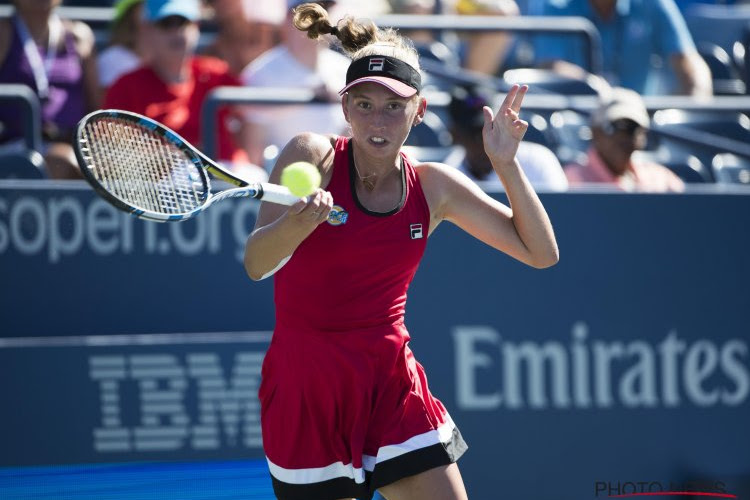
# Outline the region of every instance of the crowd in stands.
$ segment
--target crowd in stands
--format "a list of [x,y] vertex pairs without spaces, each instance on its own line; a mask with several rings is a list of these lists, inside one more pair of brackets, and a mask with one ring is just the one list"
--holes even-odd
[[[269,167],[269,151],[303,131],[347,134],[338,96],[349,62],[333,44],[312,42],[290,24],[290,13],[302,0],[112,0],[105,41],[82,19],[66,19],[58,13],[60,5],[101,6],[101,2],[49,0],[11,0],[8,17],[0,18],[0,84],[17,83],[33,88],[41,104],[44,168],[49,179],[80,178],[71,144],[78,119],[98,108],[119,108],[144,114],[163,123],[200,148],[207,133],[215,134],[215,158],[250,180],[265,180]],[[348,15],[374,17],[390,14],[495,16],[506,19],[518,16],[580,16],[588,19],[599,32],[601,43],[601,72],[591,67],[583,37],[558,34],[520,35],[505,31],[440,32],[428,29],[407,31],[422,56],[445,70],[429,75],[435,65],[425,66],[427,87],[450,94],[450,103],[436,120],[446,126],[441,140],[425,145],[440,147],[439,156],[415,146],[416,159],[436,159],[455,166],[489,190],[501,187],[484,154],[481,141],[482,107],[494,105],[513,75],[527,78],[531,73],[513,73],[520,68],[531,68],[540,82],[532,92],[586,93],[597,97],[600,105],[577,115],[580,144],[569,144],[560,133],[556,146],[545,140],[551,132],[533,124],[516,157],[534,186],[559,192],[595,182],[627,191],[682,191],[693,179],[671,165],[659,165],[659,154],[638,154],[648,148],[653,123],[642,97],[673,94],[705,99],[719,93],[748,93],[747,43],[750,38],[750,2],[692,0],[334,0],[319,1],[335,19]],[[201,108],[211,90],[225,86],[266,88],[303,87],[313,90],[317,99],[310,104],[278,107],[226,105],[217,113],[214,131],[201,130]],[[704,41],[692,39],[688,13],[707,7],[733,9],[747,20],[728,52],[706,52]],[[24,148],[19,107],[11,100],[0,100],[0,172],[4,155]],[[726,86],[714,56],[734,70],[735,86]]]

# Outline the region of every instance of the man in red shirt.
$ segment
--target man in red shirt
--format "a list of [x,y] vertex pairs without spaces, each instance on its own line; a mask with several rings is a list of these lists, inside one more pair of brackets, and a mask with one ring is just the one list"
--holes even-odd
[[[202,103],[209,91],[220,86],[238,86],[242,84],[230,72],[226,63],[216,58],[195,56],[195,52],[200,35],[198,23],[201,14],[199,0],[146,0],[144,7],[146,45],[150,52],[150,63],[122,76],[109,89],[105,98],[104,108],[116,108],[140,113],[160,122],[173,130],[197,147],[202,147],[200,120]],[[224,109],[219,113],[216,129],[208,132],[217,134],[218,150],[217,159],[237,164],[247,161],[247,154],[235,138],[235,131],[231,130],[232,119],[229,109]]]

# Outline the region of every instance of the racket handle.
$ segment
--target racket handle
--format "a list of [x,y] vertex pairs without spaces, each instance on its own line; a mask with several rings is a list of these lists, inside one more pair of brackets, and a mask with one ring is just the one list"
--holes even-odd
[[289,206],[294,204],[299,201],[301,198],[291,193],[288,188],[280,185],[268,183],[259,183],[259,194],[256,198],[266,201]]

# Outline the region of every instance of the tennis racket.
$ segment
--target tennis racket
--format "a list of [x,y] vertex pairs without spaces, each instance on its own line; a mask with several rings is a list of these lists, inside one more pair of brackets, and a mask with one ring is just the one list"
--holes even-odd
[[[290,206],[300,200],[285,187],[269,183],[249,183],[237,177],[212,161],[172,130],[151,119],[136,113],[119,110],[98,110],[87,115],[78,123],[74,145],[75,152],[83,175],[99,195],[116,207],[141,218],[160,222],[185,220],[194,217],[216,202],[227,198],[248,197]],[[216,192],[211,192],[211,183],[207,173],[236,187]]]

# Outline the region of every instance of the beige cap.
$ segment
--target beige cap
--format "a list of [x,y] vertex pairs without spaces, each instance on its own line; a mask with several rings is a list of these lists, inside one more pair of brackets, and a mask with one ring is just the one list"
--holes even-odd
[[595,126],[600,126],[624,119],[632,120],[643,128],[649,128],[650,124],[650,118],[644,102],[640,94],[630,89],[620,87],[612,88],[612,93],[605,97],[602,104],[591,114],[591,124]]

